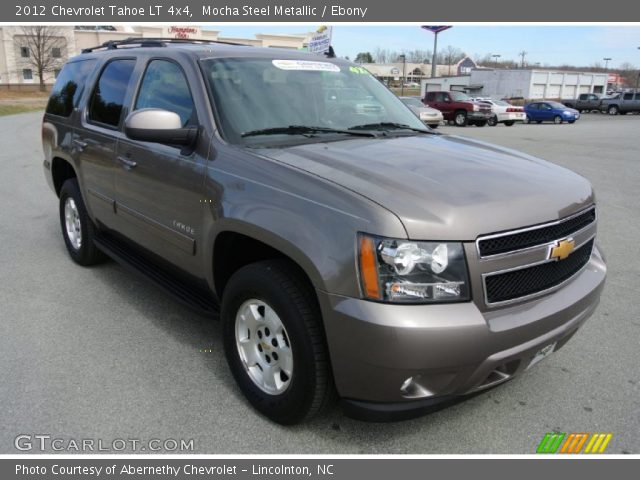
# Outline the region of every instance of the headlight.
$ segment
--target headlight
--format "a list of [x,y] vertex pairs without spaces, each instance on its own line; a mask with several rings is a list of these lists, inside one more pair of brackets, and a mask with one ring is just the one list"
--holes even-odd
[[566,115],[570,115],[573,113],[569,111],[567,111],[562,112]]
[[367,299],[398,303],[417,303],[460,302],[470,300],[470,290],[466,263],[462,244],[455,242],[422,242],[391,239],[359,234],[359,264],[361,285],[363,294]]

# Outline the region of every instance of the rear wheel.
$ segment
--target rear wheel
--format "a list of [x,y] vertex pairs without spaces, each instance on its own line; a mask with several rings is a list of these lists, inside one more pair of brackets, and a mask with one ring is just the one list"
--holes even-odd
[[467,112],[465,111],[459,111],[455,113],[454,120],[455,125],[459,127],[463,127],[467,125],[468,120],[467,119]]
[[430,124],[429,127],[433,129],[437,129],[439,125],[440,124]]
[[317,414],[330,404],[334,396],[334,390],[322,321],[314,292],[297,268],[285,261],[273,260],[260,262],[243,267],[232,276],[224,291],[221,313],[225,354],[232,373],[241,390],[253,407],[272,420],[282,424],[292,424],[300,422]]
[[60,191],[59,204],[59,211],[62,234],[69,254],[75,262],[83,266],[90,266],[104,261],[106,257],[95,245],[96,228],[87,213],[76,178],[72,178],[65,181]]
[[513,121],[505,121],[504,124],[505,126],[509,127],[514,125],[516,123]]
[[560,115],[556,115],[554,118],[554,122],[555,124],[559,124],[563,123],[563,120],[561,116]]
[[488,125],[494,127],[492,126],[496,126],[498,123],[497,115],[496,117],[495,115],[491,117],[487,122]]
[[607,113],[610,115],[616,115],[619,113],[619,109],[617,105],[610,105],[607,110]]

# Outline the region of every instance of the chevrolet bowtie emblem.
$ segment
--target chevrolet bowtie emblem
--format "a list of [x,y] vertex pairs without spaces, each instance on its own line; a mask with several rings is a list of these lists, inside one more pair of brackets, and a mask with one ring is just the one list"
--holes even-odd
[[571,239],[566,239],[557,242],[555,246],[551,250],[549,258],[551,259],[562,260],[566,259],[573,251],[575,247],[575,240]]

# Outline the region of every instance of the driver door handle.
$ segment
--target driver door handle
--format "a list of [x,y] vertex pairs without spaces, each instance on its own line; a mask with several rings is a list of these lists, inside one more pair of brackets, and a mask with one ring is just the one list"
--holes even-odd
[[120,156],[119,155],[116,159],[124,165],[127,170],[132,169],[136,167],[138,163],[126,157]]

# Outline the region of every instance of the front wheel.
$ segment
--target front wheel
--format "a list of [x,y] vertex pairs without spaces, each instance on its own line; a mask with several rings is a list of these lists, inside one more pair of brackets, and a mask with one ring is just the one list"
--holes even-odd
[[619,112],[619,110],[617,106],[616,105],[612,105],[608,107],[607,112],[610,115],[617,115]]
[[295,424],[312,417],[320,412],[332,402],[334,390],[324,332],[315,294],[304,277],[295,266],[279,259],[251,264],[240,269],[230,279],[224,291],[221,314],[225,355],[232,373],[242,392],[254,408],[275,422],[282,424]]
[[488,125],[494,127],[492,126],[496,126],[498,123],[497,115],[496,117],[495,115],[491,117],[487,122]]
[[460,111],[455,113],[454,121],[455,125],[459,127],[463,127],[467,125],[467,112],[465,111]]
[[83,199],[76,178],[72,178],[65,181],[60,191],[59,202],[59,213],[62,232],[66,247],[70,256],[75,262],[83,266],[90,266],[104,261],[106,257],[95,245],[96,228],[87,213]]
[[560,115],[556,115],[554,118],[554,122],[555,124],[559,124],[563,123],[563,120],[561,116]]

